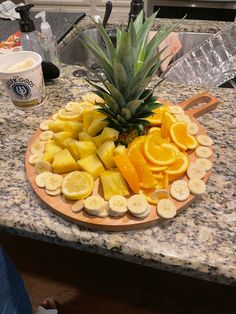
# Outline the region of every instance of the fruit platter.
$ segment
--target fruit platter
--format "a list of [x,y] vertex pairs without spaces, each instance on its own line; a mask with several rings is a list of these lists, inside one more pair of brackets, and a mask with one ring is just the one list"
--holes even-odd
[[88,38],[84,45],[94,54],[104,70],[107,80],[97,76],[101,84],[87,81],[93,88],[92,92],[82,95],[80,99],[67,103],[50,117],[42,122],[31,138],[26,153],[25,164],[28,178],[35,192],[57,214],[80,225],[97,229],[114,231],[135,229],[151,226],[171,218],[190,205],[197,196],[204,194],[213,163],[213,141],[195,118],[214,109],[219,101],[212,94],[203,93],[181,103],[175,104],[154,96],[153,89],[147,87],[160,65],[160,53],[156,53],[156,48],[162,38],[173,30],[167,26],[157,34],[148,42],[148,32],[156,17],[152,16],[143,23],[143,17],[141,13],[136,20],[132,22],[128,31],[118,30],[116,47],[113,46],[108,36],[100,23],[95,23],[107,47],[107,54],[99,48],[95,42]]

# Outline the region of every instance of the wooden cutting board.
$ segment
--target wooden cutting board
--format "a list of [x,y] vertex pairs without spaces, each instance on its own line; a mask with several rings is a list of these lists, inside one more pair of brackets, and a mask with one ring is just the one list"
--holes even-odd
[[[156,210],[156,206],[151,206],[151,214],[144,219],[139,219],[134,217],[128,213],[124,216],[119,218],[109,217],[104,218],[94,217],[88,214],[84,211],[77,213],[72,212],[71,207],[74,202],[66,200],[62,195],[58,196],[49,196],[42,187],[41,189],[36,185],[35,180],[36,174],[33,166],[29,164],[28,159],[30,152],[30,146],[39,136],[42,131],[38,128],[30,140],[27,149],[25,159],[26,174],[36,194],[50,207],[53,212],[71,222],[76,223],[82,226],[97,229],[111,231],[121,231],[137,229],[148,227],[161,223],[164,220],[158,216]],[[199,129],[198,135],[202,134],[207,135],[207,133],[197,120],[196,118],[216,108],[219,99],[206,92],[178,104],[180,106],[184,109],[186,114],[190,117],[191,121],[196,123],[198,125]],[[187,208],[196,198],[196,196],[190,194],[189,198],[185,202],[180,202],[172,199],[176,206],[178,213]],[[101,185],[97,179],[93,193],[94,194],[101,194]],[[197,158],[194,152],[189,154],[190,163]],[[208,171],[203,180],[207,182],[212,171]],[[185,176],[182,178],[187,181],[189,179]],[[213,155],[210,159],[213,163]],[[194,108],[192,107],[198,105],[198,107]],[[168,103],[168,101],[164,101],[163,102]]]

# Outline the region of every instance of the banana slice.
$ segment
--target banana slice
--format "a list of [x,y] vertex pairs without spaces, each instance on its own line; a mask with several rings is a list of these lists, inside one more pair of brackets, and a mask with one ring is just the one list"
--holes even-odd
[[60,194],[61,192],[61,188],[56,189],[58,190],[49,190],[45,189],[46,193],[51,196],[56,196]]
[[45,181],[45,188],[48,190],[53,191],[57,190],[62,187],[63,177],[61,175],[55,174],[51,174],[51,176],[48,176]]
[[105,202],[104,208],[99,212],[100,213],[96,215],[99,216],[97,217],[104,218],[109,216],[109,213],[108,202]]
[[135,194],[129,198],[127,202],[127,206],[129,210],[134,216],[139,215],[141,215],[145,213],[149,206],[149,205],[145,198],[141,195]]
[[205,135],[199,135],[198,137],[197,135],[197,140],[200,145],[209,147],[213,145],[213,140],[209,137]]
[[211,170],[212,166],[212,162],[208,159],[204,158],[200,158],[196,159],[196,162],[200,164],[201,168],[202,167],[207,171]]
[[123,196],[117,195],[113,195],[108,202],[109,212],[110,215],[116,217],[124,215],[127,211],[128,210],[127,205],[127,199]]
[[190,191],[193,195],[198,195],[196,196],[204,194],[206,191],[206,185],[204,181],[200,179],[194,178],[195,179],[190,179],[188,183],[188,184]]
[[183,180],[175,180],[171,185],[170,189],[170,193],[172,197],[179,201],[184,201],[189,197],[190,193],[187,182]]
[[157,207],[157,214],[161,217],[167,219],[173,218],[175,216],[177,212],[176,207],[173,201],[172,201],[168,199],[163,199],[159,201]]
[[46,181],[47,177],[51,176],[52,174],[52,173],[48,171],[44,171],[46,172],[43,172],[37,175],[35,179],[36,185],[41,188],[44,188],[46,185]]
[[189,134],[194,136],[195,135],[198,133],[199,129],[197,124],[193,122],[189,122],[191,123],[188,123],[187,129]]
[[207,158],[211,157],[213,152],[212,151],[209,147],[201,146],[200,146],[196,148],[195,152],[197,157],[202,158]]
[[40,123],[40,129],[44,131],[47,131],[49,129],[48,125],[49,127],[49,123],[50,123],[54,120],[46,120]]
[[42,141],[47,141],[51,139],[52,139],[53,135],[53,132],[49,130],[47,131],[45,131],[40,134],[39,139]]
[[43,153],[38,153],[36,154],[31,154],[28,159],[28,161],[31,165],[35,165],[35,164],[43,159]]
[[191,121],[188,115],[184,114],[176,114],[175,116],[178,121],[182,121],[188,124],[192,122]]
[[57,120],[58,118],[58,114],[56,112],[54,115],[53,113],[52,120]]
[[105,206],[105,202],[103,198],[99,196],[95,195],[93,195],[84,200],[84,207],[86,212],[91,215],[98,215],[103,211]]
[[171,106],[167,107],[169,108],[171,113],[175,115],[178,114],[184,114],[184,110],[182,109],[183,108],[177,105],[173,105],[175,106]]
[[193,179],[196,178],[200,179],[204,178],[205,174],[206,176],[206,172],[205,168],[201,167],[199,163],[195,162],[194,162],[192,163],[191,163],[187,171],[187,177],[188,175],[189,179]]
[[39,140],[36,140],[36,141],[32,143],[30,149],[32,154],[34,154],[43,153],[45,150],[45,143]]
[[74,203],[71,208],[71,210],[75,213],[79,212],[83,209],[84,205],[84,200],[82,199],[83,200],[79,200]]
[[135,218],[143,219],[149,216],[151,212],[151,208],[148,204],[148,206],[146,210],[143,214],[133,214],[133,216],[137,217]]
[[35,166],[35,172],[38,174],[48,171],[49,172],[51,172],[52,168],[51,164],[49,162],[45,161],[40,161],[36,163]]

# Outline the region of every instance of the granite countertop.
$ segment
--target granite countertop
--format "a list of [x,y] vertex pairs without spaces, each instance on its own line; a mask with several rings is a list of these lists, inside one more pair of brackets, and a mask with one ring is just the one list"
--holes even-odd
[[[236,258],[235,249],[236,245],[235,178],[236,160],[235,156],[236,124],[235,102],[236,91],[232,89],[207,88],[207,90],[216,95],[221,102],[217,109],[199,119],[214,141],[216,163],[207,186],[207,193],[200,198],[187,209],[173,219],[155,227],[136,231],[118,232],[106,232],[90,230],[68,222],[55,215],[37,196],[33,191],[26,177],[24,165],[25,153],[29,139],[41,122],[69,101],[80,98],[84,93],[90,90],[89,85],[81,78],[72,77],[72,73],[75,69],[70,66],[64,66],[60,78],[47,85],[46,89],[48,97],[47,102],[33,111],[22,111],[13,107],[0,84],[0,164],[1,168],[0,177],[1,186],[0,191],[0,230],[20,235],[63,245],[86,251],[122,259],[128,261],[195,277],[236,286]],[[157,96],[176,102],[180,102],[201,92],[205,91],[207,87],[183,86],[165,82],[155,90]],[[84,19],[84,26],[89,26]]]

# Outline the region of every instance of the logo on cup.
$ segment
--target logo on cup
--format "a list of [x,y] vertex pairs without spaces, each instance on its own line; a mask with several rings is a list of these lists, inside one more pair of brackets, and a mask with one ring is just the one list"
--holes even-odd
[[13,83],[11,86],[11,88],[17,98],[22,99],[26,99],[30,97],[31,95],[31,89],[27,84],[18,82],[17,83]]

